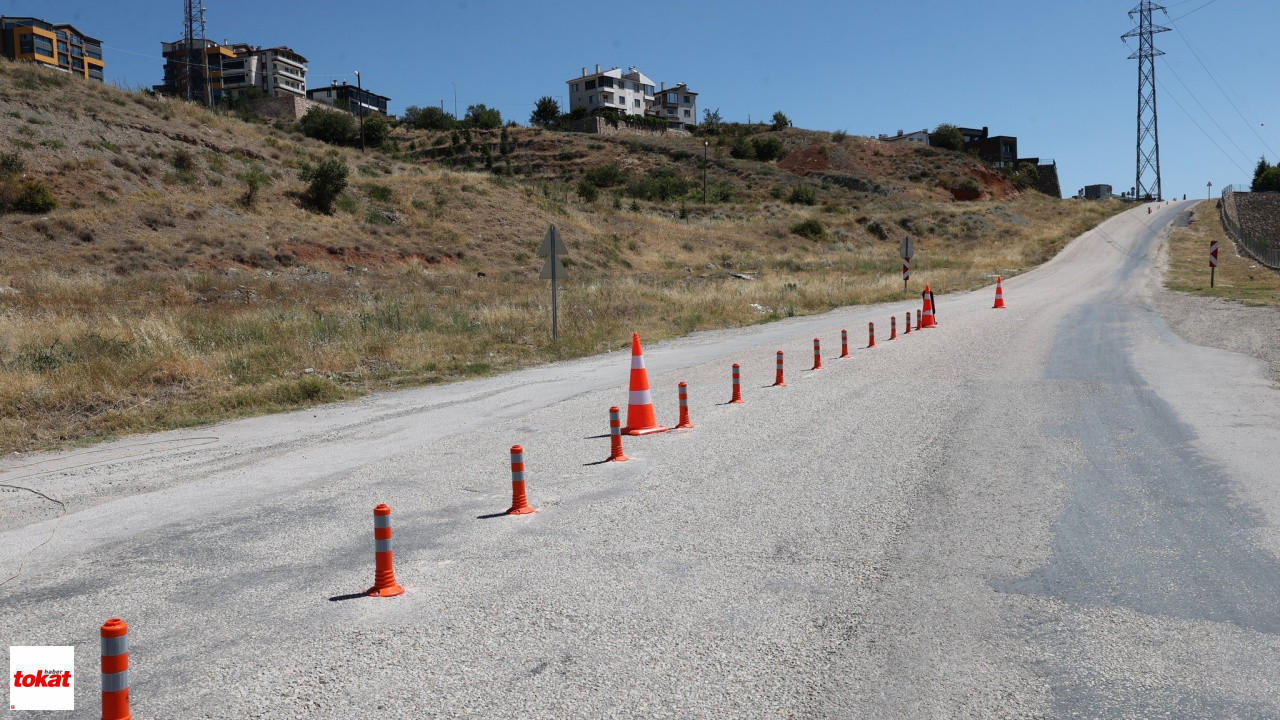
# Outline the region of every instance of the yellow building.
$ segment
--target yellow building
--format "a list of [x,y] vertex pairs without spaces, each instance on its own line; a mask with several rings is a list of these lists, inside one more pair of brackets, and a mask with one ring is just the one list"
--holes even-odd
[[33,17],[0,17],[0,47],[5,57],[11,60],[32,62],[101,82],[104,80],[104,62],[102,56],[101,42],[80,32],[70,24],[52,24]]

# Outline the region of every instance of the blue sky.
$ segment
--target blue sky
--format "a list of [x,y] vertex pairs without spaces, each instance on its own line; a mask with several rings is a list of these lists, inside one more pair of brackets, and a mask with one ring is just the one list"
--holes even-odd
[[[1127,14],[1138,0],[994,0],[905,2],[712,0],[676,4],[473,0],[384,0],[380,2],[205,0],[209,39],[291,47],[309,59],[309,87],[362,77],[367,88],[391,98],[393,114],[410,105],[439,105],[464,112],[468,104],[485,103],[524,125],[538,97],[551,94],[565,104],[566,81],[584,67],[636,66],[656,82],[685,83],[700,93],[699,109],[718,108],[725,120],[761,120],[782,109],[799,127],[872,135],[920,129],[946,122],[1019,137],[1020,155],[1056,159],[1065,195],[1094,182],[1125,190],[1134,184],[1137,110],[1137,62],[1126,58],[1137,46],[1119,38],[1134,26]],[[1249,181],[1258,156],[1280,161],[1280,98],[1274,49],[1280,24],[1280,4],[1274,0],[1170,0],[1155,21],[1175,30],[1155,36],[1158,47],[1167,53],[1157,64],[1162,176],[1165,196],[1204,196],[1209,180],[1215,187]],[[69,23],[103,41],[107,82],[131,88],[148,87],[161,80],[160,43],[181,38],[183,0],[0,0],[0,13]]]

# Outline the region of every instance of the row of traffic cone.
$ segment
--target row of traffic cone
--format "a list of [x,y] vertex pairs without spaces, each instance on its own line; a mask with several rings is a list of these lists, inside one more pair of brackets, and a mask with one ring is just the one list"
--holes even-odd
[[[641,344],[638,334],[633,332],[627,425],[621,427],[620,410],[616,405],[609,409],[611,451],[607,462],[620,462],[629,460],[623,452],[621,436],[625,434],[635,436],[665,432],[670,429],[657,423]],[[371,596],[386,597],[402,594],[405,590],[395,582],[391,544],[390,508],[383,503],[375,508],[375,584],[366,593]],[[524,449],[521,445],[511,447],[512,505],[504,514],[519,515],[537,512],[528,503],[525,485]],[[922,310],[917,311],[916,330],[936,327],[931,288],[925,285]],[[678,384],[680,415],[676,429],[693,428],[689,417],[686,382]],[[732,389],[731,404],[743,403],[739,364],[732,365]],[[784,387],[784,352],[778,350],[775,386]],[[819,338],[814,338],[814,370],[823,370]],[[994,309],[1005,308],[1002,289],[1002,278],[998,276]],[[842,330],[842,358],[849,357],[847,330]],[[876,348],[874,323],[869,323],[869,348]],[[897,338],[895,315],[891,320],[890,341]],[[911,318],[908,312],[904,332],[911,333]]]

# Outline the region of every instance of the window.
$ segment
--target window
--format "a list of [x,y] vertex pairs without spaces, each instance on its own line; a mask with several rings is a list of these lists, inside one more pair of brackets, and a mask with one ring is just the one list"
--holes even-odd
[[686,104],[691,104],[691,101],[690,96],[686,95],[684,96],[683,97],[683,102]]
[[636,108],[640,108],[641,104],[639,99],[635,99],[633,102],[633,106]]
[[597,97],[593,94],[588,96],[588,102],[589,104],[593,104],[596,102],[595,97]]
[[690,117],[690,110],[688,109],[684,109],[683,111],[683,115],[686,119]]
[[669,103],[674,104],[678,103],[678,98],[677,94],[673,93],[666,93],[666,102]]
[[598,83],[594,80],[586,81],[584,86],[585,90],[589,90],[596,89]]
[[572,83],[571,86],[571,92],[577,92],[578,90],[578,83]]

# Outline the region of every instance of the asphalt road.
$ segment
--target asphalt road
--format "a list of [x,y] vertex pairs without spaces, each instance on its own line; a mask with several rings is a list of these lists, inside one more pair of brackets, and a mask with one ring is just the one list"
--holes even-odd
[[[888,317],[907,305],[863,307],[647,346],[645,357],[661,423],[675,424],[677,381],[688,381],[694,429],[625,440],[628,463],[608,464],[608,405],[626,405],[629,358],[622,352],[471,382],[374,397],[339,406],[122,441],[86,450],[8,459],[0,473],[0,645],[77,645],[77,717],[97,712],[97,628],[110,616],[129,622],[134,718],[1071,717],[1280,717],[1280,496],[1275,469],[1280,427],[1276,390],[1257,360],[1183,343],[1150,308],[1162,231],[1187,204],[1131,210],[1076,240],[1053,262],[1004,283],[1007,310],[991,310],[992,290],[939,297],[939,327],[887,341]],[[391,504],[399,598],[356,598],[373,580],[372,507]],[[524,445],[532,516],[487,518],[510,505],[509,446]],[[732,362],[742,363],[744,405],[728,405]],[[771,388],[776,349],[788,354],[787,388]],[[826,370],[810,371],[814,336],[822,338]],[[840,328],[850,331],[853,358],[838,360]],[[877,322],[878,349],[864,349],[868,320]]]

